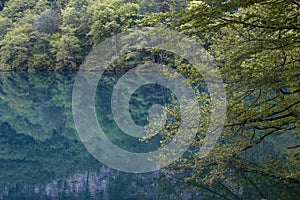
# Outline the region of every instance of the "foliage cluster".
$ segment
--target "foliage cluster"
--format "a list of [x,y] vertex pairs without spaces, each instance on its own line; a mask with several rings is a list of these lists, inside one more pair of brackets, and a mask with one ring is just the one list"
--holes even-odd
[[35,0],[26,1],[10,0],[5,2],[1,2],[3,9],[0,13],[0,70],[14,70],[18,71],[37,70],[77,70],[90,50],[100,42],[114,34],[134,26],[137,20],[138,4],[134,2],[126,2],[122,0],[103,1],[85,0],[69,0],[65,1],[61,0],[43,0],[39,1]]
[[[207,158],[199,159],[197,150],[192,151],[188,158],[183,159],[169,168],[180,169],[192,169],[193,173],[187,180],[205,181],[209,182],[228,178],[233,170],[244,170],[296,181],[300,180],[299,146],[300,100],[300,67],[299,63],[300,25],[299,19],[300,5],[297,1],[289,0],[285,1],[237,0],[224,1],[220,0],[190,1],[188,7],[184,10],[148,15],[144,22],[148,24],[161,24],[162,20],[166,26],[199,40],[211,55],[223,76],[228,100],[227,111],[227,120],[223,132],[222,138]],[[198,74],[191,71],[190,76],[191,81],[202,81]],[[196,149],[203,144],[204,139],[200,137],[195,140],[194,145]],[[171,138],[175,134],[167,130],[164,134],[166,139]],[[264,149],[265,144],[271,147]],[[208,174],[204,169],[210,169]],[[206,174],[206,179],[201,178]],[[201,100],[206,101],[206,97]]]

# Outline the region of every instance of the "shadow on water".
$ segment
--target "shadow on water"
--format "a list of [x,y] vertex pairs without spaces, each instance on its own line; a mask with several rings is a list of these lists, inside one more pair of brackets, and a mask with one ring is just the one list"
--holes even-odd
[[[291,183],[285,183],[280,180],[255,174],[243,172],[236,172],[232,177],[228,177],[224,182],[208,186],[200,184],[184,182],[180,177],[174,174],[165,172],[155,172],[143,174],[128,174],[106,167],[89,154],[77,136],[72,116],[72,88],[74,81],[75,73],[16,73],[2,72],[0,76],[0,199],[129,199],[246,199],[296,199],[299,194],[299,185]],[[110,100],[105,99],[111,91],[110,87],[98,91],[99,97],[104,97],[100,102],[101,107],[96,105],[100,124],[105,125],[104,129],[111,131],[108,135],[115,144],[122,146],[122,148],[138,152],[149,151],[159,147],[159,138],[153,139],[151,146],[141,147],[140,141],[122,135],[111,119],[111,113],[108,109]],[[166,89],[150,85],[138,93],[143,94],[151,90],[155,95],[151,95],[151,99],[147,99],[140,102],[136,99],[133,99],[132,115],[137,123],[146,123],[148,107],[155,103],[162,104],[171,100],[166,97]],[[158,100],[162,94],[163,101]]]

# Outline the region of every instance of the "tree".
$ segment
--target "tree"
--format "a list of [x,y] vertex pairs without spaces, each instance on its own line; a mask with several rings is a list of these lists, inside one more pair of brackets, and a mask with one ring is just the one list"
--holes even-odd
[[0,11],[2,11],[4,7],[5,3],[7,0],[1,0],[0,3]]
[[58,26],[59,24],[58,19],[55,12],[52,10],[46,10],[42,15],[38,16],[37,20],[35,21],[34,26],[35,30],[36,30],[43,33],[53,34],[58,32],[59,31]]
[[27,70],[28,68],[28,63],[27,63],[30,56],[30,50],[32,46],[30,42],[32,36],[33,28],[30,24],[26,26],[22,26],[13,28],[10,32],[7,33],[2,41],[0,41],[0,45],[1,47],[0,51],[1,53],[1,57],[0,61],[4,66],[8,66],[6,68],[10,67],[10,69],[15,70]]
[[77,69],[81,61],[80,50],[79,40],[74,34],[74,29],[73,29],[69,27],[63,27],[62,30],[62,34],[58,33],[54,35],[53,36],[50,41],[51,47],[52,45],[51,52],[55,55],[57,63],[56,69],[61,70],[67,70],[65,69],[72,70]]
[[162,13],[178,10],[184,9],[186,7],[187,3],[187,1],[185,0],[179,0],[175,1],[169,0],[142,0],[141,2],[140,0],[140,5],[139,14],[146,15],[144,14],[159,13],[163,12]]
[[[7,2],[6,6],[0,14],[1,28],[1,33],[0,48],[1,56],[0,61],[1,65],[0,69],[13,70],[29,70],[29,62],[33,62],[33,54],[46,53],[44,40],[40,40],[41,34],[37,33],[34,29],[33,25],[36,19],[36,15],[40,14],[43,9],[47,9],[47,2],[43,0],[44,1],[29,1],[25,2],[15,1],[11,1]],[[37,47],[41,41],[43,44],[44,48],[43,52],[38,52]]]
[[[223,135],[216,147],[207,158],[199,160],[197,152],[192,152],[189,159],[184,159],[169,168],[181,169],[210,169],[210,174],[206,176],[208,181],[219,179],[224,179],[224,174],[229,173],[233,166],[239,170],[246,170],[271,176],[299,181],[300,177],[298,170],[300,166],[299,157],[299,134],[300,110],[299,53],[300,30],[299,17],[299,3],[291,0],[285,1],[243,1],[239,0],[225,1],[216,0],[212,1],[191,1],[188,8],[177,12],[160,14],[148,21],[150,23],[164,19],[172,19],[167,25],[178,31],[200,39],[215,60],[223,76],[228,98],[228,106],[227,122],[224,128]],[[265,154],[263,162],[250,159],[252,151],[267,142],[274,144],[272,148],[279,156],[274,157],[275,153],[261,152]],[[200,181],[203,176],[203,170],[194,170],[190,179]],[[196,138],[193,147],[199,147],[202,143],[202,138]],[[191,80],[197,79],[198,75],[191,73]],[[168,131],[165,135],[168,139],[173,133]]]
[[2,18],[1,16],[0,21],[0,40],[2,40],[4,36],[7,32],[9,27],[13,26],[12,25],[12,20],[6,17],[4,17]]
[[81,54],[82,58],[86,57],[91,50],[92,48],[91,41],[91,37],[88,33],[90,32],[92,21],[92,13],[88,13],[87,11],[91,4],[86,1],[77,0],[73,0],[68,2],[67,6],[61,11],[62,19],[61,26],[63,27],[67,26],[73,29],[74,33],[74,37],[75,36],[80,40]]
[[112,1],[108,1],[100,2],[96,1],[88,8],[88,12],[92,18],[92,23],[91,28],[89,33],[92,37],[92,44],[95,46],[102,41],[107,38],[120,32],[132,27],[136,24],[138,5],[133,3],[125,3],[121,0],[116,0]]
[[19,20],[23,17],[28,14],[28,11],[33,13],[37,13],[41,11],[41,9],[45,9],[47,6],[47,1],[45,0],[37,1],[39,0],[18,1],[20,0],[8,0],[4,8],[1,12],[0,17],[5,16],[12,19],[14,23],[15,22]]

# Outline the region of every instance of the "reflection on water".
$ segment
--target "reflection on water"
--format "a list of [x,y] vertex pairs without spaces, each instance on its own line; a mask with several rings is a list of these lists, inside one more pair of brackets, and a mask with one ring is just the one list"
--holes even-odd
[[[167,171],[163,173],[156,172],[144,174],[127,174],[105,167],[89,154],[78,138],[72,116],[72,90],[75,74],[49,73],[4,73],[0,74],[0,199],[118,199],[226,199],[296,199],[299,195],[299,185],[292,183],[286,184],[280,180],[243,172],[235,171],[223,181],[212,186],[202,185],[198,183],[187,183],[171,171]],[[122,135],[118,135],[119,131],[111,120],[111,113],[108,105],[97,107],[98,117],[102,117],[99,122],[108,133],[109,138],[116,144],[122,146],[122,148],[134,151],[149,151],[159,143],[158,137],[141,150],[139,141]],[[143,124],[147,119],[147,109],[154,103],[160,103],[156,97],[167,94],[166,92],[160,93],[163,89],[156,86],[151,86],[145,89],[148,93],[150,88],[152,93],[150,102],[135,103],[131,110],[135,110],[134,106],[142,108],[132,115],[137,123]],[[102,96],[112,91],[109,87],[99,91]],[[164,97],[162,102],[167,102],[168,98]],[[102,99],[102,103],[109,102]]]
[[41,198],[60,199],[68,198],[89,199],[143,199],[156,199],[159,193],[158,188],[158,173],[146,174],[139,174],[131,175],[118,172],[106,167],[102,167],[99,171],[87,171],[80,173],[75,173],[66,177],[56,179],[43,184],[35,184],[33,185],[29,184],[10,186],[9,185],[4,187],[1,193],[2,199],[11,198],[22,198],[26,197],[31,199],[36,198],[43,199]]

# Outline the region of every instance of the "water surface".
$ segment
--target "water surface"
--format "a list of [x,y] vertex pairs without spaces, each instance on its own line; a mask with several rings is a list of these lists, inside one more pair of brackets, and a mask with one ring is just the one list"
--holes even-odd
[[[85,148],[79,139],[74,125],[72,113],[72,89],[76,73],[55,73],[51,72],[35,73],[25,73],[2,72],[0,76],[0,199],[132,199],[264,199],[297,199],[299,195],[299,185],[295,183],[287,183],[278,179],[259,175],[247,172],[236,171],[223,182],[212,185],[205,185],[187,182],[177,175],[170,173],[155,172],[140,174],[124,173],[107,167],[94,158]],[[159,137],[155,137],[147,144],[126,135],[115,124],[112,117],[110,107],[110,95],[112,91],[112,86],[117,80],[120,75],[111,76],[107,74],[111,84],[100,82],[96,97],[97,101],[96,109],[99,122],[113,143],[129,151],[138,152],[148,152],[160,148]],[[143,125],[147,124],[148,109],[154,104],[165,104],[171,102],[173,98],[170,91],[157,84],[152,84],[139,89],[133,96],[131,103],[131,115],[137,124]],[[266,143],[264,148],[268,148],[271,144]]]

